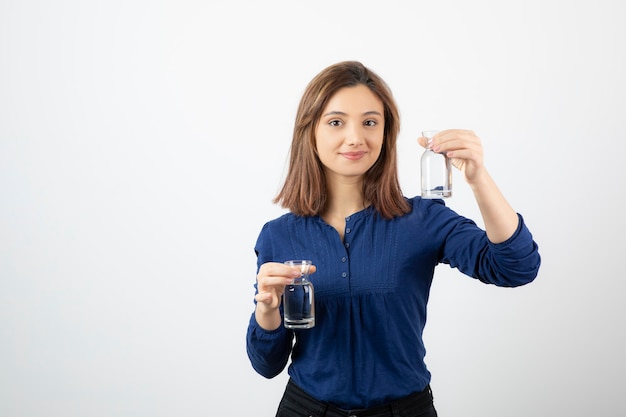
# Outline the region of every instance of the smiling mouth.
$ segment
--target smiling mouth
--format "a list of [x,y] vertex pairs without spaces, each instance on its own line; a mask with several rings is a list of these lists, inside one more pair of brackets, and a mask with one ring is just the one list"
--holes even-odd
[[353,160],[357,160],[362,158],[366,153],[367,152],[347,152],[345,153],[341,153],[342,156],[348,159]]

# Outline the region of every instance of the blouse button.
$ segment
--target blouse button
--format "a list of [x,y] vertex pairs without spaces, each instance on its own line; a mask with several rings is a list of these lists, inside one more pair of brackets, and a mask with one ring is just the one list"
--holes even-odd
[[347,221],[349,221],[351,217],[349,216],[344,219]]
[[351,247],[350,246],[350,243],[348,242],[346,242],[344,246],[347,248]]
[[351,232],[351,229],[350,228],[346,228],[345,232],[347,233],[347,234]]
[[345,272],[343,272],[342,275],[343,278],[347,277],[347,273]]

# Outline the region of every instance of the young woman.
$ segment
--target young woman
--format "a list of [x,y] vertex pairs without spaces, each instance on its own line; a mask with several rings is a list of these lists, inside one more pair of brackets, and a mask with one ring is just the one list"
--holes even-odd
[[[446,154],[459,169],[475,195],[485,227],[481,229],[473,221],[452,211],[440,200],[405,197],[400,189],[397,170],[396,140],[399,130],[399,113],[387,84],[375,73],[358,62],[342,62],[326,68],[309,83],[300,102],[295,123],[288,171],[284,185],[274,200],[290,212],[263,225],[254,249],[258,257],[255,304],[247,332],[247,351],[254,370],[270,379],[283,371],[291,357],[288,371],[290,378],[276,416],[436,416],[430,385],[430,374],[424,362],[425,350],[422,335],[426,321],[427,302],[436,264],[445,263],[485,283],[511,287],[530,283],[536,276],[541,262],[537,247],[521,216],[511,208],[484,166],[480,138],[468,130],[443,130],[428,143],[425,138],[418,138],[420,144]],[[314,328],[293,331],[284,327],[281,300],[285,287],[300,273],[282,263],[293,258],[313,260],[316,323]]]

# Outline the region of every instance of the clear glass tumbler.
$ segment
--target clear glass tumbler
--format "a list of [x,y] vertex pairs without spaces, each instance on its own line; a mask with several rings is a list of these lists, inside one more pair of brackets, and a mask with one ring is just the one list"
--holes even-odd
[[[447,198],[452,196],[452,176],[451,163],[449,158],[443,154],[434,152],[427,147],[421,158],[421,194],[422,198]],[[439,131],[436,130],[422,131],[422,136],[429,140]]]
[[315,326],[315,318],[314,289],[312,284],[308,279],[310,267],[312,263],[310,260],[291,260],[284,263],[293,267],[297,267],[300,271],[300,276],[295,278],[292,284],[286,285],[283,297],[284,319],[284,327],[292,329],[308,329]]

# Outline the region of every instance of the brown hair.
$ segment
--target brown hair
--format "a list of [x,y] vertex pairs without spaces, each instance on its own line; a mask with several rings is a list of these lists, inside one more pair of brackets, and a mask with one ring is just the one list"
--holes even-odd
[[365,173],[363,187],[364,198],[385,218],[390,218],[407,213],[410,207],[403,195],[398,182],[396,141],[400,126],[399,113],[394,99],[389,88],[382,78],[359,62],[345,61],[330,66],[323,70],[310,81],[300,101],[294,126],[288,171],[283,187],[273,200],[296,215],[309,216],[321,214],[325,208],[328,196],[325,176],[322,164],[316,152],[315,129],[330,98],[341,88],[362,85],[366,86],[383,102],[385,123],[383,144],[380,156],[374,165]]

